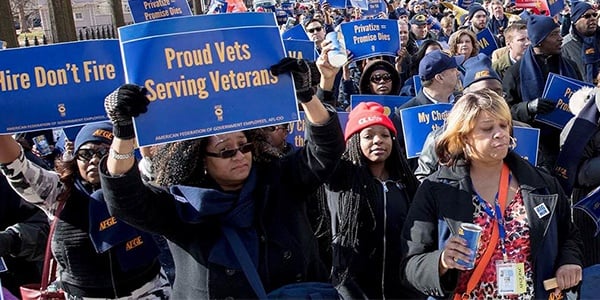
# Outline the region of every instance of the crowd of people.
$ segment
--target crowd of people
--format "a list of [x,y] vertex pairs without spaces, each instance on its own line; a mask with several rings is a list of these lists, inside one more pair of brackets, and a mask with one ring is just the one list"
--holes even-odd
[[[58,267],[54,284],[69,299],[256,299],[290,284],[306,282],[330,283],[341,299],[420,299],[433,298],[476,299],[557,299],[576,292],[583,299],[592,296],[597,281],[590,271],[600,263],[600,246],[594,221],[586,214],[570,207],[600,186],[600,88],[600,46],[597,5],[586,2],[566,3],[562,13],[548,17],[544,11],[523,10],[501,0],[476,1],[463,11],[454,8],[457,4],[418,0],[388,2],[388,13],[366,16],[358,9],[334,9],[327,1],[294,4],[291,26],[300,23],[319,52],[315,62],[287,57],[269,68],[273,75],[292,74],[299,106],[306,115],[305,146],[297,148],[286,142],[289,123],[142,148],[137,154],[132,119],[152,109],[143,88],[133,83],[120,86],[103,101],[110,122],[86,124],[61,151],[53,147],[50,133],[51,153],[41,153],[30,138],[36,134],[0,135],[1,202],[0,254],[9,270],[0,274],[4,295],[19,295],[19,285],[39,281],[47,238]],[[400,45],[396,56],[377,55],[334,68],[328,61],[331,43],[325,40],[326,33],[338,30],[341,23],[366,18],[389,18],[397,21]],[[411,134],[400,113],[401,109],[439,103],[453,105],[442,128],[430,132],[419,158],[407,159],[403,133]],[[542,96],[550,72],[592,85],[571,97],[573,119],[562,129],[539,122],[536,117],[556,110],[556,101]],[[537,166],[513,151],[518,141],[513,136],[513,125],[540,129]],[[350,105],[351,95],[411,96],[410,100],[388,114],[376,101]],[[478,247],[472,250],[461,236],[465,222],[482,228]],[[490,56],[483,53],[476,35],[489,28],[498,47]],[[348,121],[343,129],[337,116],[340,111],[349,111]],[[419,77],[422,88],[415,87],[413,76]],[[547,287],[546,280],[555,279],[555,285]]]

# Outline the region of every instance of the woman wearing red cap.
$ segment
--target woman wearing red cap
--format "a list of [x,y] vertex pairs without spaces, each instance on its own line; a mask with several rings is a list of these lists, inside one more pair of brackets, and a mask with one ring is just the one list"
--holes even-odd
[[419,183],[408,169],[406,160],[401,156],[396,136],[396,130],[390,119],[385,115],[383,106],[374,102],[364,102],[356,106],[350,114],[345,131],[346,149],[338,166],[326,185],[326,194],[331,216],[333,243],[333,269],[332,275],[334,284],[339,285],[341,291],[353,299],[360,298],[378,299],[385,298],[419,298],[424,296],[400,283],[400,234],[413,195]]

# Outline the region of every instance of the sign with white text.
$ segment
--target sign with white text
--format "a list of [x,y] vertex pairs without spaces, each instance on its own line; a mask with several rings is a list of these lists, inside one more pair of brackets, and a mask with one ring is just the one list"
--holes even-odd
[[400,110],[406,153],[408,159],[418,157],[421,153],[424,144],[428,134],[432,131],[442,127],[452,107],[452,104],[442,103],[436,104],[424,105],[407,108]]

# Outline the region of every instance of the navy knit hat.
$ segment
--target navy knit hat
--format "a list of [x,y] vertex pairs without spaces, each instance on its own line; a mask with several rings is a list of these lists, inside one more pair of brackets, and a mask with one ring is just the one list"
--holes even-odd
[[399,17],[405,15],[409,15],[407,10],[405,8],[399,7],[396,10],[396,15]]
[[527,27],[528,35],[531,42],[531,46],[537,46],[555,29],[560,26],[550,17],[545,16],[541,15],[532,15],[528,18]]
[[487,16],[487,12],[486,10],[483,6],[478,3],[473,3],[469,8],[468,12],[468,16],[469,20],[472,20],[473,15],[477,12],[480,11],[484,11],[486,14]]
[[81,128],[76,137],[74,143],[74,147],[76,153],[82,145],[89,142],[104,143],[111,144],[113,137],[112,129],[112,124],[108,122],[102,122],[96,123],[88,124]]
[[439,50],[434,50],[423,57],[419,64],[419,74],[420,78],[424,81],[433,79],[434,76],[446,70],[453,68],[457,68],[459,64],[457,60],[462,60],[462,57],[454,57],[447,53],[443,51]]
[[476,82],[487,79],[495,79],[502,82],[499,76],[492,67],[492,63],[489,57],[483,53],[479,53],[477,56],[470,58],[463,63],[463,67],[465,68],[465,73],[463,81],[463,87],[465,88]]
[[578,21],[585,12],[593,9],[591,5],[588,3],[584,1],[579,1],[575,3],[574,4],[571,11],[571,21],[573,24]]

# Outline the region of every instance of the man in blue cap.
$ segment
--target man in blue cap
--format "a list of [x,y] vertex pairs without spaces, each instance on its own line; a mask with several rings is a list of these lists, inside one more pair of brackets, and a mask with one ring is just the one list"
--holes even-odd
[[540,158],[537,162],[539,166],[546,167],[549,171],[553,168],[559,149],[559,131],[555,128],[535,121],[535,115],[540,114],[546,114],[552,112],[556,106],[554,102],[541,98],[543,93],[547,78],[550,72],[580,80],[581,77],[574,62],[567,58],[561,56],[561,46],[563,39],[560,33],[560,29],[553,19],[547,16],[531,15],[527,24],[528,34],[531,44],[525,51],[522,58],[510,67],[506,72],[503,79],[503,89],[506,94],[505,98],[511,108],[512,119],[524,122],[541,129],[540,144]]
[[574,4],[571,11],[571,26],[570,33],[564,39],[561,50],[563,57],[569,58],[575,62],[579,71],[583,77],[584,81],[596,84],[596,77],[600,69],[600,33],[598,30],[598,15],[595,9],[589,3],[581,1]]

